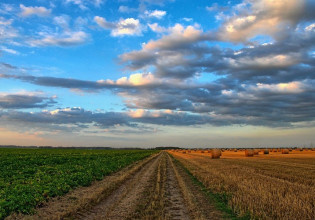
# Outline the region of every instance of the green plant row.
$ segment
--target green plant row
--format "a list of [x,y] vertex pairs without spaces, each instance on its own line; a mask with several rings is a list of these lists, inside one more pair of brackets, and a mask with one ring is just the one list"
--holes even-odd
[[0,149],[0,220],[14,212],[29,214],[33,213],[35,208],[43,202],[51,197],[60,196],[79,186],[88,186],[95,180],[100,180],[105,176],[122,168],[138,160],[140,160],[156,152],[152,150],[87,150],[65,149]]

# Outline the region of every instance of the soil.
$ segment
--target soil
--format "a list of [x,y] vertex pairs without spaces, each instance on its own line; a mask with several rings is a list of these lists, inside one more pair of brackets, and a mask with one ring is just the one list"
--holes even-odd
[[107,177],[103,180],[95,183],[91,186],[77,189],[63,197],[53,199],[37,209],[37,214],[32,216],[12,215],[7,219],[85,219],[87,220],[94,219],[172,219],[176,220],[203,219],[222,219],[222,213],[215,209],[197,185],[195,185],[189,175],[164,151],[158,154],[139,162],[112,175]]

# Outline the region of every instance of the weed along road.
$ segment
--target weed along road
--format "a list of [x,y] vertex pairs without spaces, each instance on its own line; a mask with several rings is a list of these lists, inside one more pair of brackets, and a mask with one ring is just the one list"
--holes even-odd
[[49,202],[42,207],[36,210],[36,214],[31,216],[11,216],[7,219],[176,219],[180,220],[191,219],[221,219],[222,215],[207,199],[200,189],[193,181],[187,172],[166,152],[163,151],[159,153],[141,161],[137,162],[131,166],[105,178],[104,180],[97,182],[91,186],[76,189],[64,196]]

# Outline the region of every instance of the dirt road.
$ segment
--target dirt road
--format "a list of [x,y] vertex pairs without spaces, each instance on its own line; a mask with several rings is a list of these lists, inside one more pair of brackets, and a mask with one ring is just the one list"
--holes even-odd
[[[161,152],[160,154],[143,161],[126,170],[121,171],[111,177],[106,178],[95,186],[88,187],[84,189],[79,189],[68,195],[45,205],[45,207],[38,209],[38,213],[33,216],[21,216],[18,218],[27,219],[84,219],[88,220],[93,219],[178,219],[182,220],[189,219],[221,219],[221,213],[214,208],[205,197],[198,187],[192,181],[186,172],[165,152]],[[89,193],[95,194],[89,197]],[[97,190],[98,193],[92,192]]]

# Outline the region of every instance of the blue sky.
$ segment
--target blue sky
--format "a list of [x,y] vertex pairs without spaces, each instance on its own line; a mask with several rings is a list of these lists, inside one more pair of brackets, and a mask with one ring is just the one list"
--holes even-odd
[[315,3],[309,0],[282,0],[278,1],[264,0],[223,1],[153,0],[54,0],[48,1],[39,0],[35,1],[0,1],[0,144],[81,146],[148,147],[167,145],[188,147],[265,146],[308,145],[314,141],[315,94],[314,90],[315,46]]

